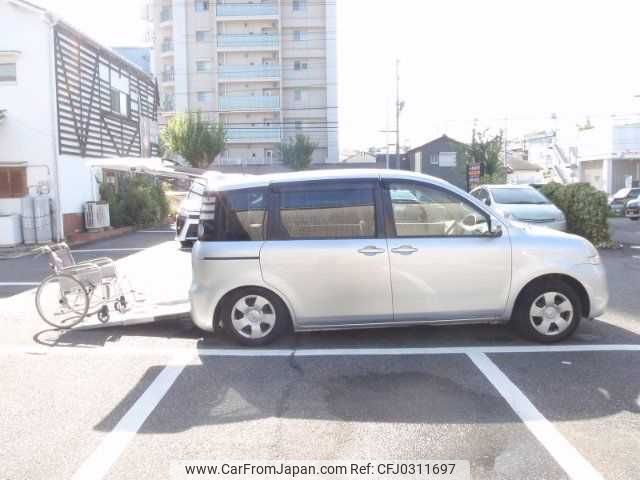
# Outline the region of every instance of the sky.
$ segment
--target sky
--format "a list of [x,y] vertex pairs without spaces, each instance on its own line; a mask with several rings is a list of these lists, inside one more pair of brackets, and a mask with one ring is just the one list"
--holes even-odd
[[[401,116],[401,145],[417,146],[445,134],[462,141],[470,140],[473,126],[495,132],[505,128],[508,138],[516,138],[529,131],[579,124],[588,116],[595,125],[613,114],[640,113],[640,66],[638,26],[640,1],[630,0],[308,0],[338,2],[338,94],[340,147],[341,151],[385,146],[395,141],[393,135],[380,132],[395,129],[395,62],[400,61],[401,99],[407,104]],[[69,22],[102,43],[111,46],[144,45],[147,25],[142,19],[144,0],[39,0],[40,4],[58,13]]]

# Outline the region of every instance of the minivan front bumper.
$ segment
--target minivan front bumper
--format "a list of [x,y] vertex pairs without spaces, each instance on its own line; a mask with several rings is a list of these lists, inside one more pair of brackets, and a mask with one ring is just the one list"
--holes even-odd
[[595,265],[591,264],[581,264],[576,267],[576,277],[584,287],[588,295],[590,303],[589,314],[589,318],[595,318],[601,316],[605,311],[608,304],[609,296],[606,272],[602,264]]

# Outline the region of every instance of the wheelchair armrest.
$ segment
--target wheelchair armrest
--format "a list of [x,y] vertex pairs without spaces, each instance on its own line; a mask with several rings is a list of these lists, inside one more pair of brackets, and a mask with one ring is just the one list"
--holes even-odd
[[78,274],[101,274],[101,270],[99,266],[93,263],[87,262],[83,262],[82,264],[78,264],[66,267],[62,269],[60,273],[63,273],[71,275]]
[[78,262],[76,263],[77,265],[90,264],[95,264],[99,266],[102,266],[114,264],[116,262],[112,259],[107,257],[101,257],[97,258],[85,261]]

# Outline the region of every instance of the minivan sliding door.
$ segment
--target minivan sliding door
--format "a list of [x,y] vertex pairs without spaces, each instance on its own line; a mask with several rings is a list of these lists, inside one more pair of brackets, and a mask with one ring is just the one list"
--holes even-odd
[[333,181],[295,183],[273,187],[273,206],[270,216],[269,237],[261,250],[260,259],[264,281],[287,298],[294,311],[297,329],[317,329],[342,326],[372,324],[393,319],[388,253],[386,240],[381,232],[383,222],[381,210],[376,208],[376,198],[379,194],[376,181]]

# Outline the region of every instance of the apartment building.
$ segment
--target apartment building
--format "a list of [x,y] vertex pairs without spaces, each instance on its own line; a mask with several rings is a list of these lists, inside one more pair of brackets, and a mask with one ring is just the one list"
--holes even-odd
[[316,0],[272,0],[252,2],[245,0],[227,0],[220,2],[193,0],[150,0],[148,15],[153,27],[155,71],[159,77],[161,111],[160,122],[165,123],[178,112],[201,112],[202,118],[212,122],[223,121],[227,131],[227,149],[213,165],[222,170],[271,171],[280,169],[278,144],[301,133],[308,136],[318,145],[312,161],[318,164],[338,162],[336,39],[336,3]]

